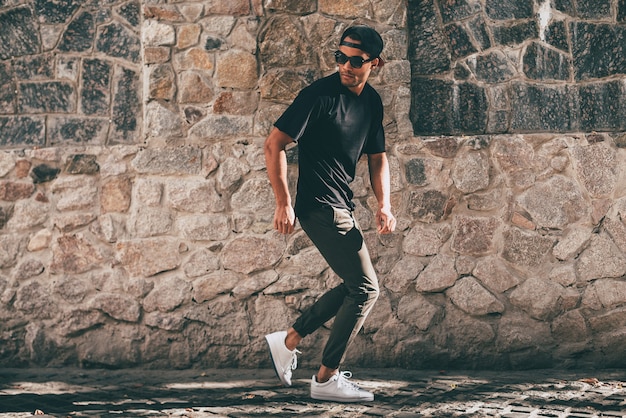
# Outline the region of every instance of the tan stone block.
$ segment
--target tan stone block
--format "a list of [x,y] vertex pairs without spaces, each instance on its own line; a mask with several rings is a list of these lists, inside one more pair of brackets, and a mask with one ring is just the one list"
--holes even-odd
[[180,85],[180,103],[207,103],[212,100],[214,93],[212,88],[206,80],[198,74],[193,72],[185,72],[180,75],[179,81]]
[[213,55],[200,48],[192,48],[182,53],[177,55],[176,59],[178,66],[181,70],[188,70],[192,69],[212,71],[214,68]]
[[240,16],[244,16],[250,14],[250,2],[247,0],[235,0],[223,1],[213,0],[206,3],[206,10],[207,14],[223,15]]
[[198,24],[187,24],[180,26],[177,30],[178,34],[177,39],[177,48],[181,49],[185,49],[198,43],[201,31],[201,26]]
[[346,18],[360,18],[367,17],[369,12],[370,4],[369,0],[320,0],[318,3],[318,12],[324,14]]
[[180,13],[183,15],[186,20],[190,22],[194,22],[201,17],[204,9],[204,6],[201,4],[184,4],[179,6]]
[[178,9],[188,22],[194,22],[200,18],[204,9],[204,5],[200,4],[181,4]]
[[46,229],[42,229],[33,235],[29,242],[27,247],[28,251],[33,252],[39,251],[43,249],[47,248],[50,243],[52,236],[52,232]]
[[7,201],[14,201],[27,198],[32,195],[35,189],[33,183],[25,183],[10,181],[2,181],[0,184],[0,200]]
[[180,21],[184,21],[183,17],[173,4],[170,6],[146,6],[144,9],[144,17],[147,19],[152,19],[168,21],[173,22]]
[[126,212],[130,205],[131,199],[132,185],[130,179],[123,177],[117,177],[108,181],[102,185],[100,200],[101,209],[104,213],[113,212]]
[[162,238],[156,238],[144,239],[122,242],[116,244],[116,249],[118,253],[117,257],[121,263],[132,277],[149,277],[162,272],[177,269],[181,263],[180,255],[178,251],[179,241],[174,239]]
[[515,212],[512,217],[511,222],[514,225],[523,228],[533,230],[535,229],[535,224],[524,216],[517,212]]
[[169,101],[173,99],[175,94],[176,88],[174,81],[175,79],[175,75],[173,70],[169,64],[157,65],[151,72],[149,79],[149,93],[151,99],[161,99]]
[[48,270],[53,274],[60,273],[84,273],[102,265],[104,258],[100,251],[85,237],[79,234],[73,235],[64,235],[59,237],[52,245],[52,261]]
[[144,64],[155,64],[168,62],[170,59],[170,48],[164,47],[146,47],[144,50]]
[[257,85],[258,77],[257,62],[254,55],[243,51],[231,50],[222,55],[218,61],[216,73],[217,77],[217,83],[219,87],[231,88],[250,89]]
[[220,94],[216,99],[213,106],[213,112],[219,114],[248,115],[254,113],[258,104],[258,97],[256,93],[252,92],[236,92],[228,91]]

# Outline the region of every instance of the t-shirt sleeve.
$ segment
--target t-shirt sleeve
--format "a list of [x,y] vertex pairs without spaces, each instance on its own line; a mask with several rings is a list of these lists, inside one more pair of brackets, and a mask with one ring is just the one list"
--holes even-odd
[[291,137],[296,143],[301,138],[309,124],[318,118],[319,110],[319,98],[310,87],[302,90],[297,96],[292,103],[275,123],[274,126]]

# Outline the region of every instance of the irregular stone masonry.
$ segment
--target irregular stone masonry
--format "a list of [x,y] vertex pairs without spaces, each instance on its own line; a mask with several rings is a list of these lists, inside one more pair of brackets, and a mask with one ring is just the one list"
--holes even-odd
[[623,1],[551,1],[521,2],[514,0],[487,0],[483,2],[465,0],[452,2],[410,2],[408,9],[409,48],[407,57],[411,63],[413,106],[411,120],[418,135],[457,134],[493,134],[535,132],[625,131],[626,127],[626,109],[623,105],[626,92],[623,87],[626,64],[624,49],[626,42],[626,7]]
[[[264,367],[269,365],[262,335],[287,326],[319,295],[339,282],[301,230],[286,238],[272,230],[274,200],[265,171],[262,143],[273,123],[303,86],[335,69],[332,55],[340,32],[353,21],[371,23],[384,35],[386,64],[371,80],[383,98],[392,180],[392,202],[400,224],[393,236],[378,236],[372,223],[376,204],[369,187],[366,163],[360,164],[355,182],[356,211],[381,280],[382,296],[350,351],[349,364],[373,367],[443,368],[622,367],[626,320],[626,245],[624,168],[626,135],[607,121],[608,132],[542,133],[414,137],[416,93],[413,29],[405,1],[113,1],[1,1],[0,5],[0,187],[0,366],[29,366]],[[447,23],[451,40],[484,13],[498,22],[511,14],[522,23],[534,22],[532,13],[515,2],[434,2],[432,12]],[[553,9],[566,28],[585,25],[611,26],[606,13],[616,13],[616,34],[624,21],[624,2],[578,2],[576,13]],[[621,120],[624,77],[617,65],[608,66],[616,71],[604,84],[616,94],[597,91],[597,120]],[[512,57],[510,46],[486,46],[494,33],[483,38],[472,35],[472,45],[482,42],[478,52],[435,36],[440,48],[455,46],[454,59]],[[316,366],[327,328],[304,340],[301,365]],[[450,83],[466,69],[468,80],[476,78],[476,67],[458,66],[429,85]],[[529,27],[506,20],[498,42],[523,35]],[[560,50],[557,37],[549,46],[522,38],[527,54]],[[489,92],[503,107],[511,104],[505,90],[493,85]],[[297,158],[293,148],[288,151],[291,187],[295,187]],[[550,80],[536,80],[531,88],[552,89]],[[427,57],[434,66],[443,55],[434,52]],[[594,92],[594,81],[580,85]]]

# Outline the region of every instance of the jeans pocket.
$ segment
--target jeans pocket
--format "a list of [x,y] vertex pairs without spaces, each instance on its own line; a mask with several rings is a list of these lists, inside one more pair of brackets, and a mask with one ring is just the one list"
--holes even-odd
[[346,209],[333,208],[333,219],[335,226],[340,234],[345,235],[355,227],[355,221],[352,212]]

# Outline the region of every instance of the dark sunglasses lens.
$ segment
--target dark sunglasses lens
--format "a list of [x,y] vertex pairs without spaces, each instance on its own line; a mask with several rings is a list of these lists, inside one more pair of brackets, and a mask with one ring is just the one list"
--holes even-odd
[[344,64],[348,61],[348,56],[339,51],[336,51],[335,53],[335,57],[336,63],[343,65]]
[[361,68],[364,62],[363,58],[356,56],[352,56],[354,57],[349,57],[349,59],[350,63],[353,68]]
[[364,62],[363,58],[357,56],[349,57],[341,52],[342,51],[336,51],[335,54],[335,59],[337,63],[342,65],[349,61],[350,61],[350,65],[354,68],[361,68]]

